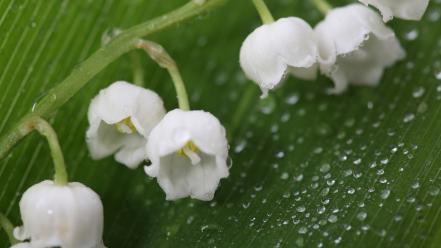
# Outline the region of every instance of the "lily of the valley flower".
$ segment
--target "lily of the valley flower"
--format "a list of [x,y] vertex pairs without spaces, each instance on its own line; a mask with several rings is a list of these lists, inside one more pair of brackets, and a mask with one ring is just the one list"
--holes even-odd
[[208,112],[200,111],[184,111],[176,109],[166,114],[163,119],[152,131],[149,138],[147,146],[147,154],[153,164],[145,167],[145,172],[152,177],[156,177],[159,184],[166,194],[166,200],[174,200],[189,196],[196,199],[208,201],[212,199],[217,188],[221,178],[225,178],[229,175],[227,163],[228,151],[228,146],[225,134],[225,130],[217,118]]
[[402,19],[411,20],[420,20],[424,14],[426,10],[430,0],[358,0],[367,5],[372,5],[379,9],[383,16],[383,20],[386,22],[394,18],[394,16]]
[[144,160],[146,156],[144,148],[146,144],[148,135],[153,128],[162,118],[165,114],[165,110],[161,98],[154,92],[126,82],[120,81],[114,83],[107,88],[100,91],[99,95],[95,97],[89,107],[88,117],[90,126],[86,134],[86,138],[90,153],[93,159],[100,159],[115,153],[115,159],[119,162],[131,168],[135,168]]
[[37,184],[28,189],[23,195],[20,201],[20,211],[23,222],[23,226],[15,229],[14,234],[15,238],[21,241],[30,240],[29,246],[25,243],[18,244],[18,247],[51,247],[74,248],[101,248],[105,247],[102,242],[103,224],[103,207],[99,196],[89,188],[80,183],[70,183],[63,186],[54,184],[54,182],[48,180]]
[[380,17],[376,12],[365,6],[360,4],[353,4],[344,7],[331,10],[323,21],[316,26],[315,30],[319,38],[320,50],[321,55],[327,62],[321,64],[320,68],[322,72],[332,78],[335,84],[335,88],[330,92],[337,94],[344,92],[349,84],[374,86],[378,84],[383,74],[385,68],[390,66],[405,57],[405,53],[395,35],[391,29],[385,26]]
[[22,243],[18,243],[10,247],[11,248],[32,248],[31,244],[28,242],[24,242]]
[[268,91],[277,86],[282,80],[287,73],[306,80],[311,80],[316,78],[317,70],[317,63],[319,58],[319,54],[316,37],[312,28],[306,22],[299,18],[293,17],[279,19],[273,23],[262,25],[252,32],[246,39],[242,45],[240,52],[240,64],[247,77],[257,83],[260,87],[263,93],[263,97],[267,96]]

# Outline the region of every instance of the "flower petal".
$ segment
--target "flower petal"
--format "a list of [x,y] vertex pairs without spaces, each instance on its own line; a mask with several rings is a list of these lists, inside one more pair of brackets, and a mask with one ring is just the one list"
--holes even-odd
[[[260,26],[248,36],[242,45],[240,53],[240,62],[241,66],[248,78],[256,82],[262,90],[264,95],[271,89],[278,85],[286,74],[289,67],[293,67],[292,74],[303,79],[314,79],[316,75],[316,70],[312,66],[317,62],[318,56],[318,50],[316,37],[311,27],[300,18],[292,17],[280,19],[273,23]],[[310,70],[306,73],[301,69]]]
[[166,114],[162,121],[153,129],[148,141],[147,148],[148,153],[151,160],[155,157],[160,157],[168,155],[175,152],[184,146],[187,142],[191,141],[195,143],[198,148],[207,154],[214,155],[220,155],[225,156],[228,152],[228,145],[225,136],[225,130],[216,117],[209,113],[204,111],[184,111],[179,109],[175,109]]
[[24,242],[22,243],[18,243],[10,247],[11,248],[32,248],[31,244],[28,242]]
[[332,78],[336,87],[329,92],[337,95],[344,92],[349,84],[374,86],[378,84],[383,74],[384,69],[392,65],[405,57],[405,52],[401,47],[392,30],[386,27],[377,13],[365,6],[358,4],[353,4],[348,6],[332,10],[327,16],[325,20],[318,24],[315,30],[319,38],[321,57],[326,58],[327,61],[321,63],[320,68],[321,72]]
[[[136,168],[146,157],[144,150],[146,139],[153,128],[162,118],[165,114],[165,109],[161,99],[155,92],[121,81],[114,83],[107,88],[100,91],[99,95],[93,99],[89,108],[88,117],[90,126],[86,134],[86,139],[92,159],[100,159],[115,153],[115,159],[119,162],[124,164],[130,168]],[[129,118],[137,132],[130,134],[122,133],[117,130],[114,124],[118,123],[127,118]]]
[[67,248],[82,247],[88,248],[99,247],[103,247],[102,243],[103,221],[103,209],[101,201],[97,194],[87,187],[79,183],[70,183],[66,186],[55,185],[52,181],[44,181],[33,186],[26,191],[20,201],[20,211],[24,224],[24,228],[30,237],[31,247],[48,247],[59,246]]
[[429,4],[429,0],[358,0],[367,5],[371,5],[379,9],[383,17],[384,22],[390,21],[395,16],[402,19],[411,20],[420,20],[424,14]]
[[[153,164],[145,167],[146,174],[153,177],[157,177],[158,182],[165,192],[167,200],[174,200],[189,196],[196,199],[205,200],[211,200],[219,183],[220,179],[228,176],[228,167],[226,163],[228,155],[228,146],[225,134],[225,130],[218,120],[212,114],[202,111],[184,111],[177,109],[168,113],[158,125],[152,130],[146,147],[148,156]],[[194,148],[188,148],[189,141],[194,144]]]
[[98,96],[93,99],[89,109],[89,122],[95,127],[97,121],[103,121],[108,124],[115,124],[129,117],[130,117],[138,132],[146,136],[156,124],[161,120],[165,113],[165,109],[161,98],[154,92],[132,84],[123,81],[119,81],[114,83],[105,89],[101,90]]
[[146,159],[146,154],[145,149],[146,143],[146,139],[138,135],[129,135],[125,137],[123,146],[121,148],[115,155],[115,160],[125,165],[131,169],[135,169],[140,163]]

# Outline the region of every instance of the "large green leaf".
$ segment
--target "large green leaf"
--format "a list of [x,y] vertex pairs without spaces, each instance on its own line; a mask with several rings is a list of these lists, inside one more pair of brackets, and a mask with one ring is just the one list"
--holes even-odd
[[[245,79],[238,65],[238,52],[242,41],[260,22],[250,1],[231,0],[222,8],[149,38],[162,43],[178,62],[189,90],[193,108],[210,111],[220,118],[231,134],[231,176],[221,186],[212,202],[201,202],[187,199],[169,203],[155,181],[147,178],[142,169],[131,171],[109,159],[94,162],[89,158],[84,139],[87,126],[86,114],[89,101],[103,87],[116,80],[132,80],[130,56],[124,56],[108,67],[61,109],[53,120],[64,150],[71,179],[88,184],[101,195],[105,206],[105,243],[110,247],[294,247],[439,247],[441,243],[441,51],[441,1],[433,0],[424,19],[421,23],[395,20],[391,24],[409,54],[406,59],[387,71],[378,88],[352,88],[342,96],[328,96],[324,92],[332,83],[323,77],[313,83],[290,79],[264,102],[259,100],[257,87]],[[114,28],[126,28],[184,4],[186,0],[138,0],[128,1],[106,0],[0,0],[0,135],[4,133],[18,121],[46,91],[61,81],[82,61],[100,47],[103,33]],[[53,169],[48,148],[43,138],[33,135],[19,144],[8,158],[0,162],[0,211],[5,212],[15,224],[20,224],[18,202],[25,189],[40,181],[51,177]],[[148,88],[156,90],[164,99],[169,110],[176,106],[173,88],[167,73],[143,57]],[[308,1],[273,0],[268,4],[276,17],[297,15],[314,24],[322,18]],[[0,233],[0,247],[7,247],[6,235]],[[343,5],[351,1],[334,1],[333,5]]]

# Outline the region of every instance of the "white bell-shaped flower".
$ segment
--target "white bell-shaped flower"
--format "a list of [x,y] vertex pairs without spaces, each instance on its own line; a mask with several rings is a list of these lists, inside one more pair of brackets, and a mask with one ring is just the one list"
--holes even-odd
[[22,242],[24,243],[18,243],[10,247],[11,248],[32,248],[31,243],[27,242]]
[[[29,188],[23,195],[19,203],[23,226],[15,229],[14,234],[15,238],[21,241],[30,240],[30,246],[34,248],[58,247],[67,248],[101,248],[105,247],[102,240],[103,226],[103,207],[99,196],[89,188],[80,183],[71,183],[63,186],[54,184],[54,182],[48,180],[39,183]],[[26,247],[26,243],[20,245]]]
[[315,29],[319,39],[320,49],[321,56],[328,62],[321,63],[320,68],[322,73],[332,78],[336,87],[329,92],[337,94],[344,92],[349,84],[360,85],[375,86],[379,83],[385,69],[405,57],[405,53],[395,35],[393,31],[382,22],[381,18],[376,12],[365,6],[360,4],[353,4],[345,7],[333,9],[329,12],[324,21],[320,22]]
[[152,131],[149,138],[147,146],[147,152],[152,164],[145,167],[145,172],[152,177],[156,177],[159,184],[166,194],[166,200],[174,200],[189,196],[196,199],[207,201],[212,199],[217,188],[221,178],[229,177],[229,169],[227,164],[228,152],[228,145],[225,134],[225,130],[217,118],[208,112],[200,111],[185,111],[176,109],[166,114],[163,119]]
[[162,118],[166,112],[161,99],[155,92],[143,88],[123,81],[119,81],[100,91],[99,95],[94,98],[89,107],[88,117],[90,126],[86,134],[86,138],[90,153],[93,159],[100,159],[115,153],[115,159],[130,168],[136,168],[146,157],[144,146],[145,147],[148,135],[153,128]]
[[316,36],[312,28],[306,22],[299,18],[293,17],[289,17],[280,19],[273,23],[263,25],[254,30],[246,39],[243,43],[240,52],[240,64],[247,77],[257,83],[261,89],[263,93],[262,97],[265,97],[269,91],[278,85],[283,79],[285,75],[289,73],[299,78],[307,80],[312,80],[316,78],[317,70],[317,63],[319,59],[319,55]]
[[383,20],[386,22],[394,18],[394,16],[402,19],[411,20],[420,20],[424,14],[429,4],[429,0],[358,0],[367,5],[372,5],[379,9],[383,17]]

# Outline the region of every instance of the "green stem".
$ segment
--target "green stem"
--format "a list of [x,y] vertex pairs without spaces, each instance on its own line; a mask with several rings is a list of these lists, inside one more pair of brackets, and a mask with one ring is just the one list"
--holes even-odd
[[268,24],[274,22],[274,19],[269,9],[265,3],[264,0],[252,0],[253,3],[256,9],[260,16],[262,21],[264,24]]
[[0,227],[3,228],[7,235],[11,245],[17,244],[18,242],[13,235],[13,231],[14,227],[12,223],[10,221],[4,214],[0,213]]
[[167,70],[170,75],[172,79],[177,96],[179,108],[186,111],[190,110],[190,106],[187,92],[182,78],[176,63],[162,46],[154,42],[145,40],[139,40],[137,47],[144,50],[157,64],[163,68],[167,69]]
[[331,5],[325,0],[312,0],[313,3],[318,10],[325,16],[329,13],[330,10],[332,10],[332,5]]
[[48,142],[53,160],[55,172],[54,179],[55,184],[60,185],[66,185],[68,182],[68,178],[64,158],[58,139],[57,135],[53,128],[47,121],[43,119],[38,117],[33,117],[32,122],[34,127],[41,135],[45,136]]
[[44,118],[50,117],[53,113],[70,99],[96,75],[108,65],[122,55],[135,48],[140,38],[159,31],[197,15],[205,12],[218,6],[228,0],[207,0],[202,4],[191,1],[183,6],[173,11],[161,16],[132,27],[122,32],[113,40],[98,50],[71,72],[71,74],[60,83],[50,90],[46,96],[40,101],[36,105],[33,111],[24,116],[14,127],[1,137],[0,142],[0,159],[4,158],[12,147],[20,140],[29,133],[27,126],[29,123],[29,119],[35,116],[40,116]]
[[145,86],[144,77],[144,72],[140,58],[139,53],[138,55],[137,51],[132,51],[130,54],[131,59],[132,63],[133,73],[133,83],[138,86],[143,87]]
[[183,110],[188,111],[190,110],[190,108],[187,91],[186,90],[185,85],[182,79],[181,75],[177,66],[175,66],[167,69],[174,83],[174,86],[176,91],[179,107],[179,108]]

